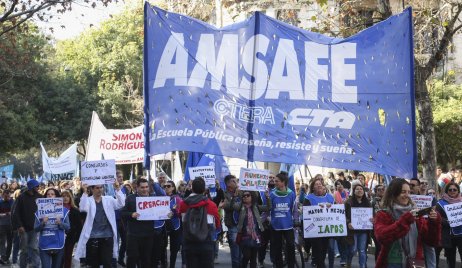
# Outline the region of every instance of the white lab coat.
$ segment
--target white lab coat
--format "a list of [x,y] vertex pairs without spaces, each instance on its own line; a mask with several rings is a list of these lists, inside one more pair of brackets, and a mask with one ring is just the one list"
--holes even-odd
[[[93,196],[89,197],[85,192],[81,197],[80,204],[80,211],[87,212],[87,216],[79,239],[74,257],[75,259],[86,258],[86,245],[91,233],[96,212],[96,204]],[[102,196],[103,207],[106,215],[112,228],[113,234],[114,245],[113,246],[113,258],[117,258],[118,254],[117,231],[116,223],[115,210],[122,208],[125,204],[125,194],[121,193],[123,192],[119,190],[115,192],[116,199],[110,196]]]

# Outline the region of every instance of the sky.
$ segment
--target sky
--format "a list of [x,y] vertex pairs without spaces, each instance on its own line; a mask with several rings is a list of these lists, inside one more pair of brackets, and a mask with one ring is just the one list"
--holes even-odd
[[[55,10],[50,11],[56,14],[52,19],[47,22],[43,22],[37,19],[33,19],[45,33],[51,35],[57,40],[63,40],[75,37],[77,36],[85,30],[91,27],[98,27],[99,24],[110,17],[110,15],[114,15],[118,13],[122,10],[125,3],[121,0],[117,3],[110,3],[107,8],[100,3],[94,8],[91,7],[91,3],[86,3],[82,0],[76,0],[73,5],[73,9],[63,14],[57,14]],[[53,27],[53,32],[48,28]],[[63,28],[60,26],[62,25],[66,26]]]

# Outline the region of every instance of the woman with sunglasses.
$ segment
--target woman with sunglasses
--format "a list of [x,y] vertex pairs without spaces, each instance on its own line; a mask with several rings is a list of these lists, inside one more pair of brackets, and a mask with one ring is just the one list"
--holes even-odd
[[[180,215],[179,210],[179,206],[181,199],[177,193],[175,185],[173,181],[170,180],[165,183],[163,187],[166,195],[170,197],[170,206],[172,213],[172,217],[165,221],[167,234],[170,238],[170,268],[174,268],[175,266],[177,255],[182,243],[182,232]],[[167,242],[165,241],[165,247]]]
[[236,241],[239,245],[242,254],[241,267],[246,267],[249,262],[251,268],[257,268],[257,257],[258,249],[262,242],[262,232],[266,229],[264,229],[261,217],[261,212],[269,211],[269,195],[266,191],[266,205],[257,205],[257,195],[250,191],[243,191],[242,196],[242,202],[233,204],[234,210],[239,212],[238,224],[237,226],[238,236],[240,236],[240,242],[238,237]]
[[447,259],[447,264],[449,268],[453,268],[456,267],[456,252],[459,248],[459,254],[462,258],[462,226],[459,226],[451,228],[449,225],[448,219],[444,207],[448,205],[462,202],[462,198],[460,194],[460,188],[458,184],[454,182],[449,182],[444,189],[444,193],[442,194],[442,198],[437,202],[436,210],[441,214],[442,218],[441,241],[441,246],[435,249],[436,253],[437,267],[438,265],[440,253],[444,247],[445,251],[445,255]]

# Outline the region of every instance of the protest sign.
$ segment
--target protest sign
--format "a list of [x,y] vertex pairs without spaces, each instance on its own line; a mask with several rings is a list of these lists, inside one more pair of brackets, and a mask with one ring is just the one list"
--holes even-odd
[[364,170],[408,178],[417,176],[417,152],[415,134],[415,104],[414,89],[412,12],[410,8],[346,39],[327,36],[293,27],[257,11],[245,21],[227,26],[224,30],[181,14],[172,13],[153,6],[145,2],[145,41],[144,52],[145,148],[148,155],[180,150],[247,159],[249,162],[262,161],[312,165],[345,169]]
[[432,204],[433,196],[419,195],[410,195],[411,200],[415,203],[418,209],[422,209],[427,208],[432,206]]
[[332,237],[347,236],[347,230],[345,214],[345,208],[343,204],[337,204],[327,208],[326,206],[322,207],[318,205],[312,206],[303,206],[303,218],[304,234],[304,238],[328,237]]
[[81,180],[82,184],[93,185],[99,185],[110,184],[115,182],[115,177],[116,169],[114,160],[102,160],[98,161],[81,161]]
[[462,224],[462,202],[458,202],[460,203],[450,204],[444,206],[445,211],[448,218],[448,220],[450,227],[454,227],[461,226]]
[[372,224],[371,220],[373,217],[373,213],[372,208],[356,207],[352,207],[351,210],[351,223],[354,229],[357,230],[372,230],[373,228],[373,222]]
[[256,191],[266,191],[269,178],[269,170],[251,169],[245,168],[241,168],[240,172],[239,183],[239,190]]
[[62,218],[63,216],[63,198],[39,198],[36,200],[37,208],[37,214],[40,220],[41,219],[46,217],[51,218],[58,218],[56,217]]
[[213,166],[200,166],[196,167],[189,167],[189,173],[191,178],[194,179],[197,177],[202,177],[205,181],[207,187],[214,186],[216,177],[215,171],[215,167]]
[[170,197],[166,196],[162,196],[158,197],[136,197],[136,211],[139,215],[138,220],[163,220],[168,219],[168,215],[171,211],[170,206]]
[[43,174],[44,179],[48,180],[57,181],[65,179],[72,179],[75,175],[77,168],[77,144],[75,143],[72,145],[57,158],[49,157],[42,143],[40,143],[42,151],[42,164],[44,173]]

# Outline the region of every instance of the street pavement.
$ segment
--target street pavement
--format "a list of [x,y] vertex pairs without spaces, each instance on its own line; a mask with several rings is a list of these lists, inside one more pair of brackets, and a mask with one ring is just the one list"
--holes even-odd
[[[225,243],[224,246],[220,247],[218,257],[215,262],[215,267],[220,268],[231,268],[231,263],[229,247]],[[374,254],[368,254],[367,263],[367,267],[371,268],[375,267]],[[439,268],[447,268],[443,254],[443,251],[440,257],[440,263]],[[352,266],[354,268],[359,268],[358,258],[356,255],[353,259]],[[265,261],[265,267],[269,268],[273,267],[270,261],[269,260],[269,252]],[[182,268],[181,261],[181,256],[179,253],[175,267]],[[340,267],[340,259],[336,257],[334,267]],[[0,265],[0,267],[20,267],[16,263],[11,265]],[[456,267],[462,267],[459,256],[457,256],[457,263]],[[305,265],[306,268],[311,268],[310,262],[306,262]],[[72,263],[74,268],[80,267],[79,263]],[[123,268],[119,264],[118,268]],[[369,252],[373,252],[370,249]],[[326,262],[327,265],[327,259]]]

